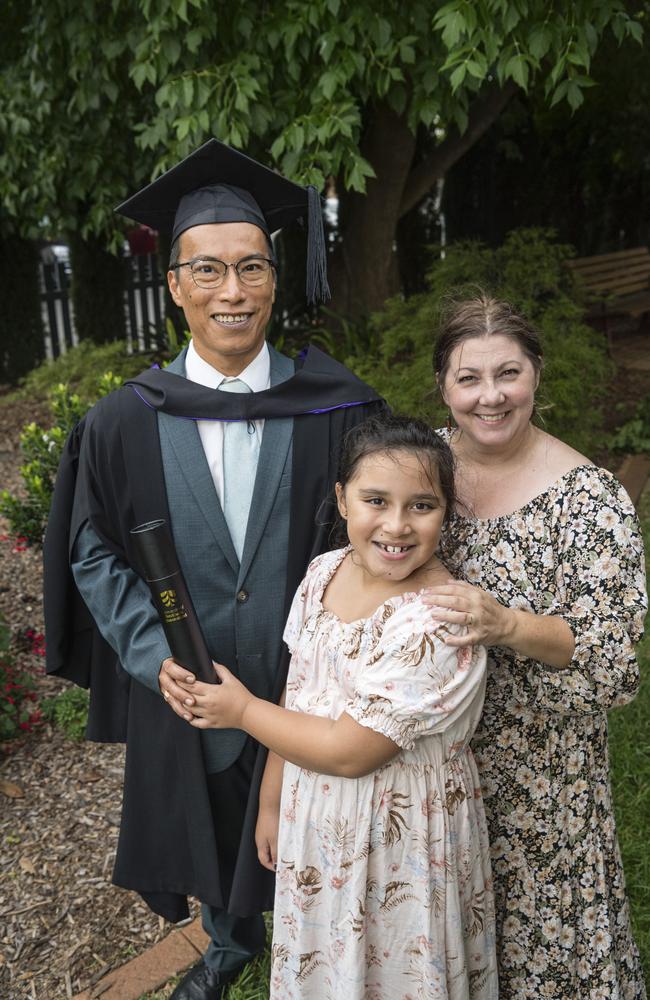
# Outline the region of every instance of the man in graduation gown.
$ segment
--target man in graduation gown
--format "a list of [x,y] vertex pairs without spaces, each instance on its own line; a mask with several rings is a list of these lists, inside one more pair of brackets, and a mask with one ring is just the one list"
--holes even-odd
[[146,372],[96,404],[69,439],[59,472],[45,545],[48,670],[91,687],[89,738],[127,741],[123,810],[114,875],[115,884],[137,890],[155,911],[173,921],[187,916],[187,894],[199,897],[210,943],[204,958],[175,989],[173,1000],[217,1000],[242,967],[265,946],[262,912],[273,907],[273,879],[257,861],[254,836],[263,751],[241,731],[201,731],[193,727],[175,682],[188,674],[174,661],[140,570],[130,531],[135,526],[161,517],[170,524],[178,557],[212,658],[234,670],[257,696],[278,699],[283,686],[287,655],[281,639],[287,608],[311,557],[327,548],[334,507],[326,502],[335,480],[340,446],[346,430],[384,406],[373,390],[314,347],[294,362],[264,341],[277,283],[270,232],[300,216],[309,216],[308,281],[312,299],[327,293],[319,198],[213,139],[119,208],[122,213],[157,230],[172,230],[173,245],[168,281],[173,299],[184,311],[192,342],[167,369]]

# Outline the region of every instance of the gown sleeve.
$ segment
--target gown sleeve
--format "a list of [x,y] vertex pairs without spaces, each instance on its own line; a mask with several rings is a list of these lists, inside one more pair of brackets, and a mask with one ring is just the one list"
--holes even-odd
[[591,714],[625,704],[636,695],[639,683],[639,672],[633,645],[641,639],[647,606],[643,541],[637,517],[627,492],[607,470],[592,469],[567,499],[559,525],[556,577],[557,589],[546,613],[560,616],[568,623],[575,637],[575,651],[570,664],[564,669],[554,670],[540,663],[530,665],[529,679],[537,707],[563,714]]
[[[387,621],[377,644],[369,650],[364,664],[357,676],[354,693],[346,705],[345,711],[359,723],[385,735],[403,749],[411,750],[417,739],[445,731],[467,711],[473,707],[475,727],[481,711],[485,685],[486,663],[486,649],[481,646],[456,649],[445,645],[440,630],[432,631],[430,611],[419,599],[400,605]],[[465,626],[449,626],[450,630],[459,635],[465,631]]]
[[106,547],[88,522],[84,522],[75,539],[71,557],[71,568],[75,582],[101,634],[113,649],[125,670],[155,693],[161,695],[158,680],[161,665],[171,652],[157,613],[151,601],[149,589],[139,576]]

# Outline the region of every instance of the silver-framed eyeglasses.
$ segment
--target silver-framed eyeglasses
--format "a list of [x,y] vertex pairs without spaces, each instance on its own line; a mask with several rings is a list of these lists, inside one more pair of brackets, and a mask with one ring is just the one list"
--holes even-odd
[[271,270],[276,266],[272,259],[259,256],[248,256],[234,263],[227,263],[218,259],[209,257],[195,258],[189,261],[176,264],[176,267],[188,267],[196,286],[203,288],[215,288],[222,284],[226,277],[229,268],[233,268],[239,280],[244,284],[250,286],[262,285],[268,280]]

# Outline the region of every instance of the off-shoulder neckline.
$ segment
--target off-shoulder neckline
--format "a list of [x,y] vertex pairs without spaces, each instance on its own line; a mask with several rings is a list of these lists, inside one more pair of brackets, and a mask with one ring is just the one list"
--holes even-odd
[[420,596],[420,592],[414,591],[407,591],[387,599],[383,602],[369,615],[347,622],[334,612],[324,606],[323,601],[324,593],[338,568],[348,553],[352,550],[352,546],[348,545],[336,553],[337,558],[333,562],[330,571],[314,597],[314,601],[319,612],[330,617],[344,627],[350,627],[373,621],[388,604],[398,607],[405,603],[407,598],[412,601]]
[[552,492],[557,490],[561,484],[572,477],[576,477],[579,472],[590,470],[600,473],[604,472],[610,475],[609,471],[589,462],[585,462],[573,467],[520,507],[508,513],[486,518],[480,518],[473,515],[464,515],[455,510],[453,516],[462,521],[476,523],[485,525],[511,519],[514,517],[522,515],[532,507],[538,504]]

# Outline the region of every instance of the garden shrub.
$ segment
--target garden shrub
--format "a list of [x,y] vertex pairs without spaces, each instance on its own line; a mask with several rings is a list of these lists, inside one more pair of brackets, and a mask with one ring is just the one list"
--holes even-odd
[[625,422],[610,438],[610,447],[616,451],[639,454],[650,454],[650,395],[648,395],[639,402],[631,419]]
[[[27,461],[20,469],[26,497],[15,497],[5,490],[0,494],[0,511],[8,520],[13,533],[32,545],[41,545],[49,511],[56,474],[62,450],[69,432],[85,413],[88,407],[77,393],[70,393],[66,384],[58,384],[51,395],[51,404],[55,425],[45,430],[33,422],[24,427],[21,437],[21,447]],[[95,376],[96,398],[104,395],[121,384],[122,379],[107,371],[98,381]]]
[[16,392],[17,397],[33,399],[48,399],[54,385],[62,383],[68,386],[70,391],[78,395],[87,407],[98,398],[96,393],[98,373],[111,371],[120,382],[137,374],[151,364],[154,355],[146,354],[127,355],[125,340],[99,345],[85,340],[53,361],[45,362],[32,370],[21,382],[21,388]]
[[27,673],[18,669],[15,664],[9,648],[9,630],[6,624],[0,620],[0,742],[13,739],[25,732],[31,732],[41,719],[41,713],[36,704],[35,679]]
[[61,729],[69,739],[79,741],[84,740],[87,722],[89,699],[89,691],[78,687],[69,687],[54,697],[45,699],[41,703],[43,717]]
[[543,409],[543,427],[579,450],[589,453],[595,447],[602,420],[599,403],[610,369],[603,337],[583,322],[583,308],[579,302],[565,262],[574,254],[571,247],[554,242],[552,233],[537,228],[510,232],[503,245],[494,250],[476,242],[463,242],[446,248],[446,258],[434,260],[427,275],[428,290],[409,299],[395,298],[388,301],[384,310],[372,318],[372,349],[359,350],[346,359],[347,365],[384,395],[394,409],[419,416],[439,426],[443,424],[446,411],[435,388],[432,367],[433,346],[441,309],[449,300],[475,296],[482,291],[505,300],[524,313],[537,328],[543,344],[545,363],[538,399]]
[[[46,430],[33,422],[25,426],[21,436],[21,447],[27,461],[21,468],[25,497],[15,497],[5,490],[0,495],[0,512],[7,517],[13,533],[31,545],[42,545],[59,460],[68,434],[93,403],[148,366],[153,361],[153,355],[127,355],[125,342],[116,342],[99,346],[83,340],[79,345],[57,359],[39,366],[24,379],[17,396],[33,398],[49,398],[54,418],[54,425]],[[161,364],[188,342],[189,334],[184,333],[184,339],[177,336],[172,323],[167,322],[167,349],[157,357]]]

